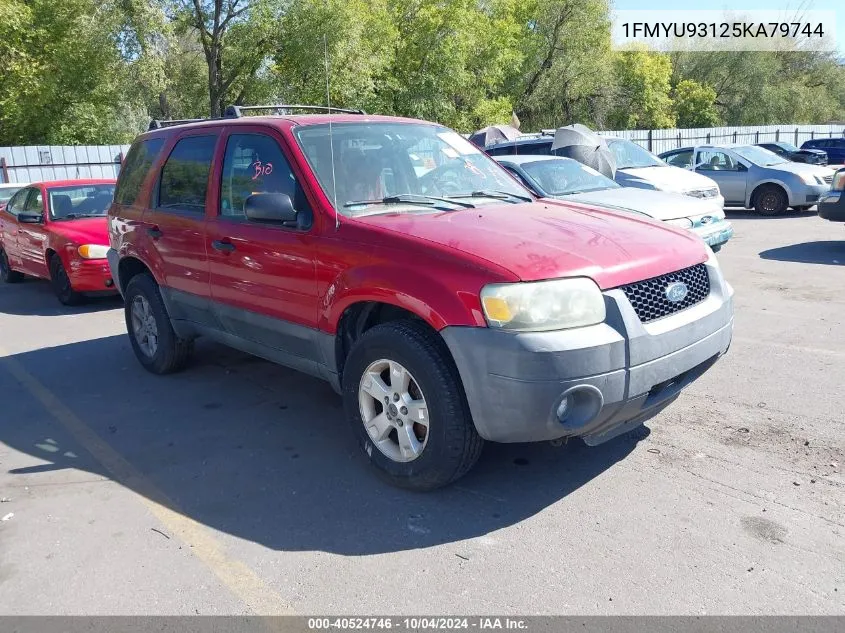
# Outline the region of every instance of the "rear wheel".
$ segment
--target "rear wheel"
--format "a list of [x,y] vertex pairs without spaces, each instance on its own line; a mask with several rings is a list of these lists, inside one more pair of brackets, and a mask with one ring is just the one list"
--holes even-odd
[[0,276],[4,283],[16,283],[23,280],[23,274],[17,271],[12,270],[11,266],[6,253],[4,249],[0,248]]
[[156,374],[168,374],[182,369],[187,363],[193,350],[193,340],[180,338],[174,330],[156,282],[149,274],[138,274],[128,283],[125,295],[125,317],[127,329],[133,349],[140,363],[150,372]]
[[773,216],[782,214],[788,209],[788,198],[786,192],[778,185],[769,184],[761,186],[756,193],[754,204],[756,211],[762,215],[767,216]]
[[84,296],[74,290],[70,279],[59,256],[55,254],[50,257],[49,266],[51,277],[51,282],[54,292],[61,303],[68,306],[73,306],[78,305],[84,301]]
[[483,443],[474,426],[455,364],[439,336],[425,325],[410,320],[391,322],[375,326],[360,337],[350,352],[343,373],[343,395],[347,418],[360,445],[379,474],[393,485],[416,490],[431,490],[453,482],[469,471],[479,458]]

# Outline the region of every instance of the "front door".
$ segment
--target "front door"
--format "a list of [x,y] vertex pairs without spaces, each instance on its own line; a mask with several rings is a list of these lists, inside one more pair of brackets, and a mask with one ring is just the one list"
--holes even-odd
[[210,176],[218,135],[205,130],[203,134],[193,134],[180,137],[170,151],[160,170],[157,186],[151,197],[150,206],[142,215],[143,247],[149,254],[148,258],[161,282],[161,289],[168,302],[172,318],[206,326],[214,326],[210,303],[208,261],[206,249],[206,207]]
[[42,189],[38,187],[31,189],[23,210],[24,214],[42,217],[41,223],[18,223],[18,249],[21,260],[22,272],[42,278],[50,278],[45,255],[47,236],[44,214],[44,202]]
[[695,171],[716,181],[727,205],[731,204],[744,206],[746,198],[746,189],[748,172],[746,167],[727,152],[715,149],[698,150],[696,158],[696,166]]
[[[318,300],[314,255],[313,213],[299,181],[282,149],[281,140],[264,128],[245,128],[229,129],[222,165],[216,218],[209,220],[207,242],[209,256],[211,291],[218,319],[228,333],[250,342],[283,352],[289,364],[301,362],[319,362],[320,356],[315,340]],[[296,228],[246,220],[243,206],[248,197],[259,193],[284,193],[290,197],[302,220]]]

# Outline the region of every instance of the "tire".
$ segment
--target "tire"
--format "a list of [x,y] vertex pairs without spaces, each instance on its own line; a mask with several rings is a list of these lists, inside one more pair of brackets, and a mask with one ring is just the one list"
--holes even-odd
[[83,303],[84,299],[83,295],[75,291],[59,256],[54,254],[50,257],[49,266],[52,287],[57,297],[62,304],[68,306],[75,306]]
[[[157,283],[150,275],[144,273],[134,276],[127,286],[125,294],[125,316],[127,331],[135,354],[142,366],[153,374],[161,375],[179,371],[187,365],[193,350],[193,339],[185,339],[178,337],[173,328]],[[139,317],[142,305],[146,305],[146,317],[142,322],[143,327],[137,327],[132,310],[137,306]],[[151,348],[151,335],[155,340],[155,345]],[[155,326],[154,335],[150,329],[151,323]]]
[[[480,457],[483,443],[474,426],[457,369],[442,339],[424,324],[406,320],[378,325],[365,332],[356,342],[349,354],[343,372],[343,397],[347,419],[359,444],[381,477],[396,486],[421,491],[431,490],[450,484],[468,472]],[[389,373],[397,364],[408,372],[411,381],[396,405],[406,401],[405,395],[420,396],[424,407],[408,401],[409,409],[401,408],[386,439],[377,442],[363,421],[374,413],[362,400],[370,402],[364,386],[366,377],[371,377],[384,361],[392,362]],[[399,441],[400,427],[413,434],[421,448],[415,457],[392,457],[387,454],[401,448]],[[406,415],[405,420],[411,420],[415,410],[420,419],[427,418],[428,426],[401,421],[402,414]],[[381,384],[393,391],[393,381],[383,380]],[[382,408],[382,416],[389,416],[389,404]],[[377,437],[376,426],[371,424],[372,431]]]
[[767,216],[774,216],[782,214],[788,209],[788,198],[786,193],[780,186],[771,184],[761,186],[755,193],[754,200],[754,208],[760,215]]
[[0,277],[4,283],[17,283],[22,281],[24,277],[22,273],[12,270],[8,258],[4,249],[0,248]]

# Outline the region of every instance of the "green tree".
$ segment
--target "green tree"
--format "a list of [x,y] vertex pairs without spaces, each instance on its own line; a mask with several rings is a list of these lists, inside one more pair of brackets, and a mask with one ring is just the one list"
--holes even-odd
[[675,117],[672,100],[670,96],[672,65],[668,55],[638,48],[620,52],[615,55],[613,65],[615,80],[614,104],[608,118],[609,124],[615,129],[654,129],[675,127]]
[[720,122],[719,113],[715,105],[716,93],[713,88],[689,79],[684,79],[677,84],[674,91],[674,102],[677,119],[676,125],[682,128],[711,127],[718,126]]

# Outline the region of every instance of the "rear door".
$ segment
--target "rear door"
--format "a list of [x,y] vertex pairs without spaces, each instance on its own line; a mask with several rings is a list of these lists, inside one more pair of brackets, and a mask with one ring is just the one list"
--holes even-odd
[[175,143],[165,148],[166,158],[161,166],[149,205],[142,217],[139,245],[154,269],[170,309],[172,318],[210,327],[215,325],[210,305],[208,258],[206,246],[206,207],[209,202],[209,182],[220,129],[206,128],[201,130],[192,130],[177,137]]
[[16,193],[10,200],[4,211],[0,211],[0,244],[3,248],[11,265],[20,271],[21,265],[21,259],[18,244],[19,225],[17,219],[18,213],[22,212],[30,192],[32,188],[24,188]]
[[48,236],[44,216],[44,191],[40,187],[31,188],[22,212],[28,215],[40,215],[43,220],[39,223],[18,223],[18,249],[21,260],[22,272],[42,278],[49,278],[49,274],[46,261],[45,250]]
[[[282,138],[269,128],[239,126],[228,131],[219,179],[219,197],[213,219],[208,222],[207,240],[212,298],[218,319],[228,333],[250,342],[282,352],[279,361],[309,371],[309,364],[321,362],[315,338],[317,326],[318,298],[314,257],[315,247],[312,206],[300,184],[301,174],[296,173],[286,155]],[[289,196],[303,221],[292,227],[246,220],[243,203],[254,193],[283,193]]]

